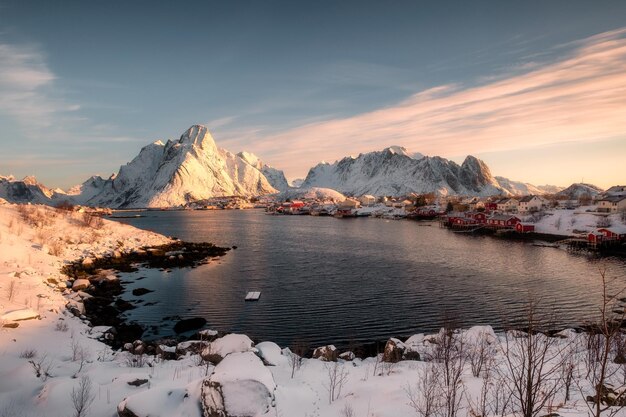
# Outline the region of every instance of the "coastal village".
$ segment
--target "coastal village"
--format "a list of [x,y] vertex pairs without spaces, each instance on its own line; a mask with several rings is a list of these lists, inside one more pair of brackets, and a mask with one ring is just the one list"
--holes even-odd
[[505,235],[560,242],[573,249],[586,249],[593,250],[616,249],[626,243],[626,186],[617,185],[593,196],[582,192],[577,198],[570,198],[566,195],[533,195],[504,197],[500,196],[482,197],[437,196],[433,193],[421,194],[413,193],[397,197],[387,196],[379,197],[368,195],[346,197],[338,193],[314,194],[304,191],[295,198],[282,198],[278,195],[249,199],[242,197],[222,197],[191,204],[184,208],[202,210],[263,208],[269,215],[295,215],[330,216],[341,219],[368,217],[388,219],[437,220],[441,226],[458,233]]

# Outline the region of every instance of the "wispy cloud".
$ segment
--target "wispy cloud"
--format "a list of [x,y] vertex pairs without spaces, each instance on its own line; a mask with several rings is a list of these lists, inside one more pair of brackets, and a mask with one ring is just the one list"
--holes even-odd
[[38,49],[32,46],[18,46],[0,43],[0,112],[10,116],[25,128],[47,127],[52,125],[55,117],[79,110],[80,106],[74,103],[70,103],[57,96],[53,93],[53,85],[56,77],[46,64],[45,57]]
[[599,141],[626,135],[626,28],[604,33],[570,44],[567,53],[558,60],[539,66],[529,65],[526,71],[517,68],[508,76],[502,76],[477,86],[445,85],[419,92],[393,106],[354,116],[305,124],[279,134],[256,134],[252,137],[242,138],[241,145],[265,157],[275,166],[284,167],[287,172],[301,175],[303,169],[323,159],[339,158],[349,153],[370,151],[397,144],[425,153],[446,156],[530,148],[573,141]]

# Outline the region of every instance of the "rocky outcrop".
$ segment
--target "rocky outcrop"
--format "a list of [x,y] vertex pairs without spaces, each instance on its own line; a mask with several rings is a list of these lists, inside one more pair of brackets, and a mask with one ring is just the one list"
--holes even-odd
[[406,350],[406,347],[403,342],[398,339],[394,338],[390,338],[387,342],[384,349],[383,356],[382,360],[385,362],[394,363],[401,361]]
[[338,356],[338,352],[337,348],[333,345],[328,345],[324,346],[318,347],[314,349],[312,356],[315,359],[319,359],[323,361],[337,361]]

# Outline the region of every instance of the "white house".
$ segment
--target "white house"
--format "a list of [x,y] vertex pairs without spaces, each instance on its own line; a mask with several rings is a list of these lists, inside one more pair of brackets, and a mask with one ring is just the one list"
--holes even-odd
[[505,198],[503,199],[498,201],[497,204],[497,210],[504,212],[515,212],[518,210],[519,204],[518,200],[511,198]]
[[519,203],[518,211],[523,213],[540,211],[547,206],[547,202],[542,198],[538,196],[534,195],[530,195],[522,198]]
[[626,196],[608,196],[598,200],[598,206],[597,211],[600,212],[614,213],[619,212],[626,211]]
[[363,195],[358,199],[362,206],[370,206],[376,203],[376,197],[375,197],[371,195]]

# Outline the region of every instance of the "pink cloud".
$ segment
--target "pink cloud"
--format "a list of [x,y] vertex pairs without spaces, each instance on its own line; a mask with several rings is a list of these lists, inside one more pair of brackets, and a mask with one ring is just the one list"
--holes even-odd
[[322,160],[332,160],[351,154],[376,150],[392,145],[399,145],[427,154],[446,156],[530,148],[574,141],[600,141],[626,134],[626,28],[600,34],[577,42],[574,49],[567,57],[542,67],[533,66],[526,72],[470,88],[457,85],[446,85],[419,92],[393,106],[350,117],[306,124],[275,135],[257,136],[255,142],[245,146],[292,175],[304,175],[307,168]]

